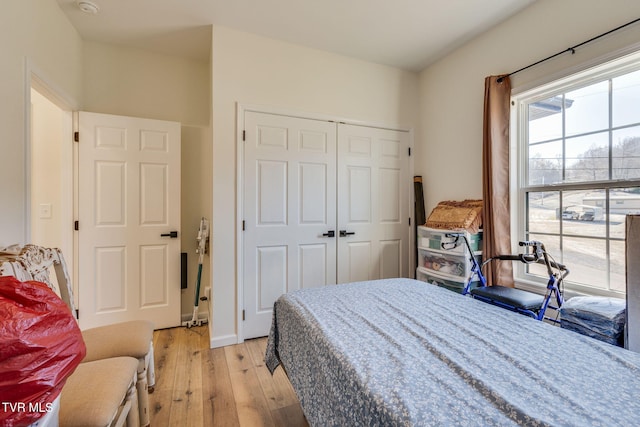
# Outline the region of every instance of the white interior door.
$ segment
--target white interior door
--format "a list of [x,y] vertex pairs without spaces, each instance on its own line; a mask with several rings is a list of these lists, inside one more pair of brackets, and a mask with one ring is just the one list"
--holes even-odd
[[180,240],[171,236],[171,232],[180,232],[180,123],[92,113],[80,112],[79,117],[79,182],[78,186],[79,252],[79,321],[82,329],[126,320],[145,319],[153,321],[156,328],[180,326]]
[[273,303],[281,294],[298,289],[335,284],[336,276],[336,162],[336,129],[334,123],[279,115],[247,111],[244,116],[244,188],[243,275],[244,312],[243,335],[245,339],[267,335],[271,323]]
[[409,203],[409,132],[343,124],[338,124],[338,131],[338,258],[338,283],[342,283],[396,277],[409,277],[410,208]]

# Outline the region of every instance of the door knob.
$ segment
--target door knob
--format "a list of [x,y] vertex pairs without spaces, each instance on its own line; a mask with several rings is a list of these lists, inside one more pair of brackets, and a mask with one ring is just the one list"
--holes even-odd
[[178,237],[178,232],[176,231],[172,231],[170,232],[165,234],[161,234],[161,237],[165,237],[176,238]]
[[326,233],[323,233],[322,236],[327,237],[335,237],[335,232],[334,230],[330,230]]
[[345,237],[350,235],[354,235],[356,233],[354,232],[349,232],[345,230],[340,230],[340,237]]

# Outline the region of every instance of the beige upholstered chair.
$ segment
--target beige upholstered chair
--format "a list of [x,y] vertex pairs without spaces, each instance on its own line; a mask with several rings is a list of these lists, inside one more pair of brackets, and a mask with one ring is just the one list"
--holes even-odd
[[[131,357],[137,360],[137,378],[136,382],[137,394],[137,403],[140,425],[145,426],[150,425],[149,402],[148,394],[155,384],[152,337],[154,328],[153,323],[146,321],[130,321],[81,331],[85,342],[87,353],[81,364],[100,361],[123,356]],[[75,317],[77,313],[73,300],[73,291],[69,274],[61,250],[54,248],[45,248],[34,245],[26,245],[11,253],[0,253],[0,275],[11,275],[21,280],[36,280],[48,284],[65,302]],[[53,266],[56,275],[51,276],[50,271]],[[83,371],[87,368],[81,367],[79,371]],[[63,412],[62,406],[65,399],[61,403],[61,412]]]
[[140,426],[136,385],[138,360],[131,357],[117,357],[81,363],[67,379],[61,393],[59,420],[59,425],[63,427],[119,427],[123,426],[134,427]]

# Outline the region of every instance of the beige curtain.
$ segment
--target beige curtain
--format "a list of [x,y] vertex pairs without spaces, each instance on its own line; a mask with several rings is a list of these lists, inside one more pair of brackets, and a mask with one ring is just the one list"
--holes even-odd
[[[483,128],[483,199],[484,203],[483,212],[483,257],[487,259],[492,256],[511,253],[510,234],[509,167],[509,127],[511,84],[508,76],[490,76],[485,79],[484,119]],[[493,261],[486,267],[485,274],[489,285],[493,284],[514,287],[512,262],[502,261]]]

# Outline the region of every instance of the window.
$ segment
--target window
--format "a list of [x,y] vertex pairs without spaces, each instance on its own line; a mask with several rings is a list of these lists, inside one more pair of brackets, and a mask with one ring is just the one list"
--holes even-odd
[[[517,170],[517,188],[512,195],[518,206],[511,211],[517,216],[517,239],[541,240],[551,255],[571,271],[564,286],[581,292],[619,296],[625,292],[625,214],[640,213],[640,98],[640,54],[634,54],[512,97],[514,110],[512,135],[517,138],[517,153],[513,170]],[[539,265],[521,265],[516,268],[516,280],[542,282],[545,272]]]

